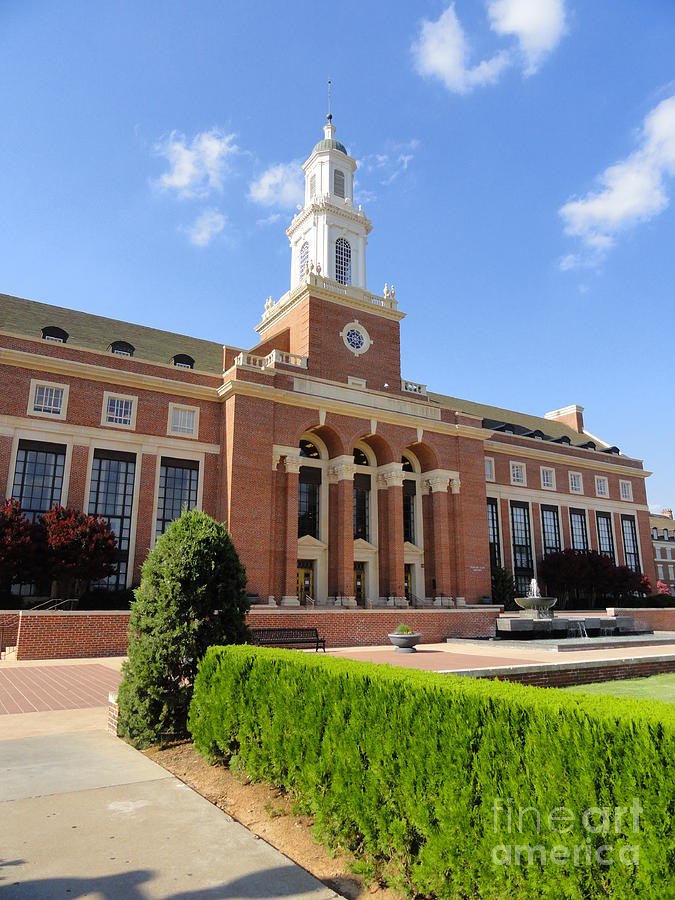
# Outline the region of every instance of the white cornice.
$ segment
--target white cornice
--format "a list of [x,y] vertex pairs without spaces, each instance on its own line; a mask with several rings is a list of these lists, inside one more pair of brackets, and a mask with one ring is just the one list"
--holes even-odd
[[0,363],[33,371],[49,372],[65,376],[77,377],[89,380],[170,394],[177,396],[214,401],[218,400],[218,388],[211,387],[140,373],[111,368],[78,361],[6,348],[0,348]]
[[293,309],[302,301],[310,296],[363,312],[396,321],[402,320],[407,315],[398,309],[395,301],[380,297],[362,289],[341,285],[324,277],[311,274],[306,276],[303,282],[294,289],[283,296],[270,309],[255,329],[259,335]]
[[372,229],[372,223],[363,212],[359,212],[352,205],[345,203],[339,205],[326,197],[315,197],[312,202],[296,215],[285,232],[290,239],[295,231],[299,228],[313,215],[318,214],[333,213],[346,220],[365,229],[367,235]]
[[610,462],[617,457],[609,457],[603,453],[601,459],[597,456],[587,459],[574,455],[567,455],[563,452],[558,452],[536,449],[514,444],[498,442],[487,438],[485,445],[486,452],[497,452],[511,457],[520,456],[527,458],[546,460],[549,464],[556,463],[573,468],[577,467],[620,474],[634,477],[647,478],[653,473],[640,468],[634,468]]
[[[317,425],[321,411],[363,419],[368,423],[367,433],[373,433],[373,408],[351,403],[287,391],[272,386],[250,381],[229,380],[219,388],[218,393],[221,400],[225,401],[238,395],[255,397],[283,404],[317,411]],[[425,419],[424,424],[424,432],[437,433],[483,441],[491,434],[489,430]],[[420,425],[420,419],[414,416],[378,409],[376,421],[414,429],[416,433]]]

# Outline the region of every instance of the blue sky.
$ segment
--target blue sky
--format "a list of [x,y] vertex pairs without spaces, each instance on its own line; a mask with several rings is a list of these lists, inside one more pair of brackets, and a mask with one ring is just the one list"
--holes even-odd
[[650,504],[674,506],[672,378],[675,265],[675,5],[668,0],[475,0],[325,4],[253,2],[54,3],[4,0],[0,4],[0,198],[0,291],[249,347],[267,295],[282,295],[289,286],[289,250],[284,231],[297,201],[297,169],[321,134],[330,76],[337,135],[360,162],[357,196],[374,223],[368,249],[368,282],[373,292],[394,281],[402,310],[403,375],[439,391],[537,414],[576,402],[584,406],[587,429],[646,462]]

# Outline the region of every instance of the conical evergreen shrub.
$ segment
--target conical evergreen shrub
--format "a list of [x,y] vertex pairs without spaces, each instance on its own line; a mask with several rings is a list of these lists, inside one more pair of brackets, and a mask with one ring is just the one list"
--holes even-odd
[[118,692],[119,712],[119,733],[138,747],[184,735],[197,665],[210,645],[245,642],[248,634],[245,621],[249,606],[245,593],[246,575],[225,526],[201,511],[185,511],[159,539],[143,565],[141,582],[131,606],[128,660],[123,665],[123,678]]

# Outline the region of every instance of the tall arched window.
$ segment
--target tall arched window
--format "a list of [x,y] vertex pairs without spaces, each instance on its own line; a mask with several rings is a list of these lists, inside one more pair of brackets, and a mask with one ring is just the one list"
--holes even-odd
[[309,245],[306,240],[302,245],[300,250],[299,263],[299,274],[301,279],[304,276],[306,267],[307,267],[309,260]]
[[345,177],[344,172],[336,169],[334,172],[334,194],[339,197],[344,199],[345,195]]
[[351,247],[348,241],[341,237],[337,239],[335,247],[335,276],[338,283],[345,285],[351,285]]

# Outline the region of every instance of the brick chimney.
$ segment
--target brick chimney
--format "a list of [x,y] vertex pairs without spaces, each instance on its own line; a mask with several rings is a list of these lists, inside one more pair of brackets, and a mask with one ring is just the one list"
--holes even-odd
[[545,419],[560,422],[570,427],[580,434],[584,432],[583,412],[584,408],[577,405],[572,405],[567,407],[545,413]]

